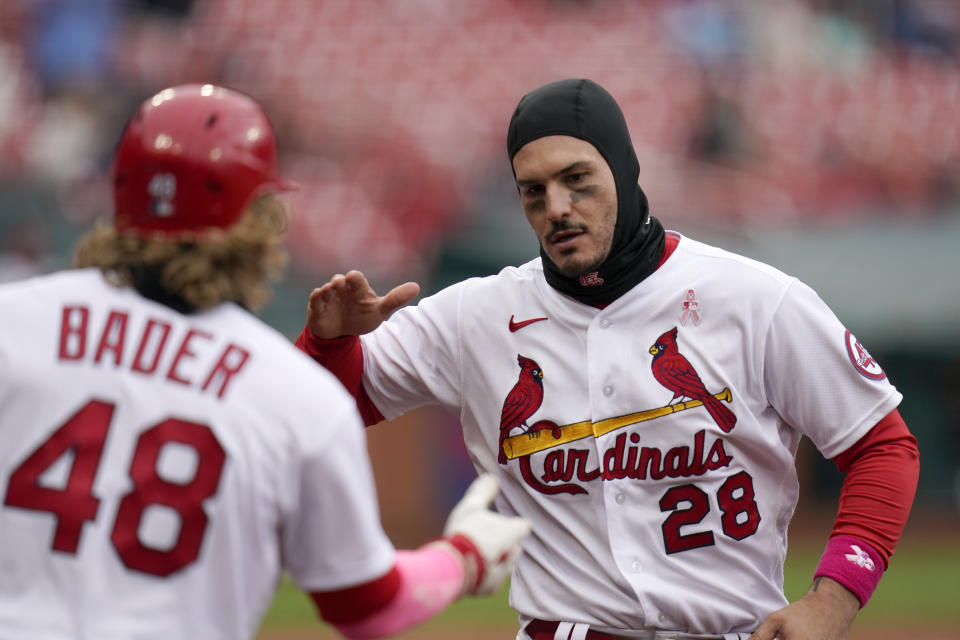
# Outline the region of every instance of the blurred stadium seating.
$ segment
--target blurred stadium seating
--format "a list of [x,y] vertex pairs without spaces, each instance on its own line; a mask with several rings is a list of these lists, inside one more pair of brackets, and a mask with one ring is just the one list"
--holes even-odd
[[[220,82],[251,93],[265,104],[280,133],[284,171],[303,187],[293,198],[291,287],[282,291],[267,320],[288,333],[299,330],[305,292],[335,271],[361,266],[376,283],[418,278],[428,291],[448,280],[528,259],[536,248],[516,207],[504,146],[506,123],[522,93],[552,79],[590,76],[608,88],[623,105],[641,162],[641,180],[656,214],[671,228],[720,234],[732,248],[791,268],[819,261],[823,274],[810,272],[812,283],[841,314],[868,328],[873,354],[938,381],[936,385],[891,375],[908,396],[956,395],[960,374],[960,259],[949,245],[960,238],[960,3],[948,0],[384,0],[3,0],[0,9],[0,279],[65,266],[76,230],[109,211],[108,160],[126,115],[139,100],[170,84],[198,81]],[[960,403],[948,400],[916,414],[941,459],[928,482],[940,504],[960,494]],[[889,268],[871,282],[837,277],[874,260]],[[931,238],[942,240],[935,253],[924,249]],[[818,247],[834,247],[828,258],[819,258]],[[916,232],[904,246],[905,224]],[[845,248],[828,238],[854,239]],[[851,282],[870,293],[850,294]]]
[[[118,134],[117,111],[161,87],[184,81],[220,81],[247,91],[264,101],[282,132],[287,170],[305,186],[298,199],[294,253],[309,268],[330,268],[363,252],[374,272],[425,271],[432,251],[462,218],[467,194],[489,166],[503,163],[504,127],[518,98],[533,86],[564,76],[590,76],[608,87],[622,102],[642,161],[642,178],[656,210],[671,219],[708,219],[749,226],[833,225],[882,216],[924,217],[956,206],[960,194],[960,131],[956,116],[960,95],[956,42],[960,10],[949,2],[877,2],[607,1],[303,0],[213,0],[172,3],[179,11],[162,11],[166,3],[96,0],[63,3],[23,0],[4,3],[0,47],[0,175],[5,181],[40,175],[71,182],[102,178],[104,162]],[[914,13],[938,22],[940,39],[921,38],[919,28]],[[67,19],[81,35],[64,39]],[[357,224],[341,224],[346,214]]]

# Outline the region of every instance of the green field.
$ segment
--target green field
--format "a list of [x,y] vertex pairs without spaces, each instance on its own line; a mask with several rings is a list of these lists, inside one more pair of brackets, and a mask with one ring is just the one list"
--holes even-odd
[[[903,630],[903,638],[913,640],[921,638],[960,638],[960,613],[957,608],[960,597],[960,539],[942,539],[936,542],[907,536],[902,540],[887,572],[867,607],[862,610],[854,624],[854,630],[877,636],[880,631]],[[402,637],[406,639],[456,637],[452,629],[489,630],[491,637],[512,638],[516,628],[516,614],[507,607],[506,590],[490,598],[469,598],[456,603],[436,618]],[[317,638],[340,637],[326,631],[317,620],[312,604],[285,580],[263,624],[259,639],[291,637],[290,632],[301,629],[315,632]],[[817,563],[821,548],[796,542],[791,547],[785,571],[785,592],[791,600],[800,597],[809,586],[811,574]],[[935,630],[933,635],[923,633],[923,629]]]

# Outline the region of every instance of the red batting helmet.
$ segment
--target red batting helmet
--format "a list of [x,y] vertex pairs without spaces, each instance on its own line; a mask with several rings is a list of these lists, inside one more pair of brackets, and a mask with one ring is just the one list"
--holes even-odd
[[114,227],[121,231],[178,233],[182,231],[229,227],[238,221],[252,199],[267,192],[290,189],[294,186],[277,176],[275,134],[262,108],[251,97],[237,91],[214,85],[189,84],[165,89],[144,102],[127,123],[115,154],[113,172],[114,200]]

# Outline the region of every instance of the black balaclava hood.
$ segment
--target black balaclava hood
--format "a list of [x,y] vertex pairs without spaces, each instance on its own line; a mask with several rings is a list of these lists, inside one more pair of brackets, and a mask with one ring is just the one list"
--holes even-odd
[[507,145],[511,166],[514,155],[526,144],[538,138],[553,135],[567,135],[587,141],[597,149],[610,166],[616,185],[618,209],[610,253],[603,263],[596,268],[596,275],[565,276],[541,248],[540,252],[547,282],[556,289],[586,304],[605,305],[616,299],[656,270],[664,248],[665,232],[660,222],[650,214],[646,197],[638,184],[639,165],[624,117],[617,103],[609,93],[594,82],[584,79],[566,79],[544,85],[525,95],[520,101],[510,121],[507,138]]

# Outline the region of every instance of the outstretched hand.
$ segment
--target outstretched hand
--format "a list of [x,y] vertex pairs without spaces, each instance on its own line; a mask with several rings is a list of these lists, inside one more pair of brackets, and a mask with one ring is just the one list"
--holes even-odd
[[800,599],[768,616],[748,640],[847,640],[853,619],[859,610],[859,602],[856,597],[844,587],[830,578],[818,578],[812,589]]
[[311,292],[307,306],[306,321],[308,327],[320,339],[330,339],[346,335],[361,335],[374,330],[396,310],[409,302],[420,293],[420,286],[414,282],[407,282],[396,287],[383,296],[378,296],[361,271],[352,270],[345,274],[336,274],[325,284]]
[[499,483],[493,475],[484,473],[474,480],[463,497],[451,511],[444,528],[444,537],[449,540],[459,538],[466,542],[457,546],[465,561],[465,593],[475,595],[488,595],[496,592],[510,575],[522,548],[522,543],[532,531],[531,523],[523,517],[504,515],[489,509],[499,491]]

